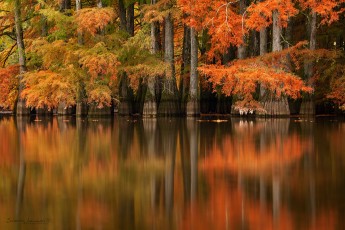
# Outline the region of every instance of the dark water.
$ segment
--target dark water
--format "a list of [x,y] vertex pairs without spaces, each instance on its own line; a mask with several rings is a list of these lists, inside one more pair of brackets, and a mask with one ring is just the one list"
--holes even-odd
[[296,120],[298,119],[254,120],[229,119],[223,120],[173,119],[142,119],[123,118],[109,119],[41,118],[19,119],[9,117],[0,119],[0,229],[198,229],[345,229],[345,122],[332,118]]

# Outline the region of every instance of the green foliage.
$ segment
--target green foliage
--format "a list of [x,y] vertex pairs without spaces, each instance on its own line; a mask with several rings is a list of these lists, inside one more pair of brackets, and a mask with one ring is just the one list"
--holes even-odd
[[141,79],[144,79],[144,82],[148,82],[149,78],[153,78],[157,76],[163,75],[167,67],[167,65],[156,55],[150,53],[150,42],[149,31],[146,27],[140,31],[134,36],[129,39],[123,46],[119,53],[119,60],[122,64],[119,69],[125,72],[130,79],[130,84],[133,89],[137,90]]
[[54,25],[50,28],[48,38],[49,41],[60,40],[65,40],[74,36],[75,32],[77,28],[72,17],[71,17],[52,8],[46,8],[48,9],[43,9],[39,10],[39,13],[47,18],[48,23]]

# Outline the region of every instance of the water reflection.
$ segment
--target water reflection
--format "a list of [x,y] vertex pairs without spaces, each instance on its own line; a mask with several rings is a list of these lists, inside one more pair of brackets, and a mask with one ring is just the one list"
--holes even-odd
[[2,218],[0,225],[8,229],[32,229],[33,220],[37,226],[52,229],[341,229],[344,210],[344,191],[345,143],[343,139],[345,132],[345,123],[340,121],[280,119],[272,120],[251,120],[231,119],[223,121],[200,119],[141,119],[127,118],[105,119],[88,119],[69,117],[39,118],[21,118],[5,117],[0,119],[0,167],[1,183],[0,214]]

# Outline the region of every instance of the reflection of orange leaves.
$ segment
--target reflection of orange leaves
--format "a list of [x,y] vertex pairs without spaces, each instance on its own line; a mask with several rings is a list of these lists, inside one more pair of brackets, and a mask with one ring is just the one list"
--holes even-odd
[[88,198],[90,199],[84,200],[83,200],[79,207],[80,211],[80,215],[81,225],[90,229],[97,229],[106,224],[110,219],[109,211],[108,207],[104,204],[94,199]]
[[94,36],[98,31],[104,29],[104,27],[114,20],[115,16],[114,10],[112,8],[108,7],[109,8],[88,8],[82,9],[77,12],[76,18],[75,20],[78,26],[78,30],[82,32],[87,32]]
[[209,200],[205,203],[198,203],[192,204],[190,208],[186,211],[184,219],[182,223],[182,229],[236,229],[245,227],[247,229],[294,229],[293,227],[292,220],[286,209],[281,207],[279,211],[279,216],[275,219],[270,208],[250,199],[242,192],[238,189],[232,188],[224,178],[219,179],[219,175],[208,173],[207,176],[210,190]]
[[[324,211],[317,215],[314,220],[309,227],[310,228],[305,228],[303,229],[317,230],[321,230],[336,229],[336,214],[332,211]],[[338,227],[340,227],[339,225]]]
[[15,137],[17,136],[17,133],[15,125],[12,119],[0,119],[0,166],[11,166],[15,163],[16,155],[14,155],[16,152],[17,148],[17,141]]
[[73,142],[76,141],[75,133],[75,129],[71,128],[68,132],[63,135],[60,132],[57,121],[55,118],[52,123],[46,126],[42,125],[38,122],[33,126],[26,126],[25,133],[22,133],[22,143],[24,151],[25,160],[28,162],[32,162],[39,163],[47,167],[54,165],[58,165],[64,162],[64,163],[69,162],[73,160],[72,154],[70,153],[76,151],[72,148],[74,147]]
[[[214,146],[209,155],[204,159],[200,163],[204,169],[228,169],[236,172],[241,171],[246,173],[267,172],[278,170],[279,171],[291,163],[299,159],[305,152],[310,151],[312,147],[310,141],[301,139],[300,136],[295,133],[283,136],[281,135],[268,135],[264,133],[247,131],[245,136],[241,136],[241,126],[239,126],[237,130],[239,134],[235,137],[227,136],[222,142],[221,146]],[[256,145],[257,139],[265,141],[261,147]]]
[[[98,160],[96,155],[92,154],[88,162],[82,170],[82,174],[83,178],[87,181],[93,181],[97,182],[98,181],[102,178],[112,179],[117,176],[117,157],[115,154],[111,154],[109,160]],[[109,156],[104,156],[107,157]]]

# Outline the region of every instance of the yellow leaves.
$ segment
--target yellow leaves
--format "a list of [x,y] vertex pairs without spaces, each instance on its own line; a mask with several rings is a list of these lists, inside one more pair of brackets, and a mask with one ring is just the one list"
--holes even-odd
[[96,44],[93,48],[85,50],[78,52],[80,56],[79,64],[81,64],[84,69],[91,75],[91,79],[95,79],[99,77],[104,77],[106,76],[112,79],[116,79],[117,70],[117,66],[121,63],[117,61],[117,56],[106,48],[105,44],[101,42]]
[[114,20],[116,15],[115,14],[113,9],[109,7],[107,8],[88,8],[82,9],[76,13],[75,21],[78,27],[78,31],[81,32],[87,32],[91,34],[92,36],[96,35],[96,33],[105,28],[106,24],[107,25]]
[[88,98],[88,103],[97,103],[98,107],[98,108],[102,108],[105,106],[110,106],[112,101],[111,95],[112,93],[110,89],[107,85],[103,85],[99,84],[97,85],[92,85],[91,88],[93,89],[89,89]]
[[122,48],[119,53],[119,59],[122,63],[118,69],[126,73],[130,80],[130,84],[131,88],[135,91],[138,89],[139,83],[143,79],[145,83],[149,77],[154,77],[163,75],[167,68],[167,64],[162,61],[161,59],[150,53],[150,38],[148,35],[150,31],[144,28],[134,36],[130,38],[127,42],[123,44]]
[[23,78],[23,82],[25,83],[25,87],[20,96],[26,100],[27,106],[31,107],[42,108],[46,107],[49,109],[56,108],[60,102],[64,102],[68,106],[76,104],[76,84],[70,79],[52,71],[46,70],[47,71],[30,72],[26,73]]

